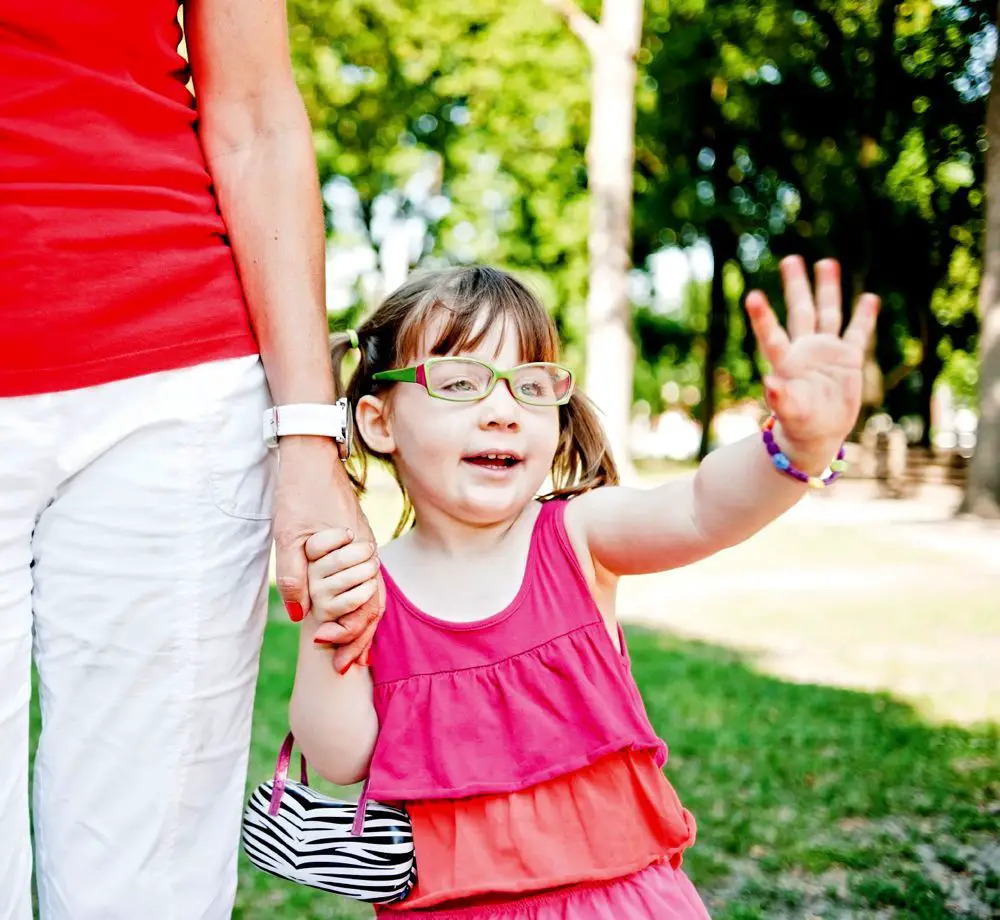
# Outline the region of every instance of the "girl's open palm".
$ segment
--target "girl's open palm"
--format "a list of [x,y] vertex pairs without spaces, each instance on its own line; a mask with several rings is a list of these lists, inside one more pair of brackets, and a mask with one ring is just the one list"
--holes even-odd
[[753,291],[746,296],[746,309],[760,348],[772,369],[764,380],[768,404],[780,420],[782,432],[789,447],[806,452],[821,451],[843,441],[855,423],[861,404],[863,358],[874,329],[880,300],[871,292],[860,295],[847,329],[841,334],[842,318],[839,262],[829,259],[815,263],[815,298],[802,257],[792,256],[782,260],[781,269],[787,309],[787,331],[780,325],[763,292]]

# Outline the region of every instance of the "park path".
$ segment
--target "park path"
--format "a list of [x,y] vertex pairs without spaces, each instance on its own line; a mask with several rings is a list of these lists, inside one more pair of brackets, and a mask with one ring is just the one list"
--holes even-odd
[[786,679],[889,692],[912,703],[931,719],[966,723],[1000,719],[1000,525],[953,516],[961,495],[949,486],[926,485],[911,499],[878,499],[872,483],[846,480],[828,493],[811,496],[756,537],[713,558],[677,571],[623,580],[618,598],[622,620],[745,651],[760,669]]

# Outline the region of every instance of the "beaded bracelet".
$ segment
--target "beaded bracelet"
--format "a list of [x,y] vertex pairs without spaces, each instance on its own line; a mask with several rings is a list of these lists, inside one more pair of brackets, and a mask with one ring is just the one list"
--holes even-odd
[[820,476],[811,476],[792,465],[791,461],[781,450],[774,438],[773,429],[777,421],[777,417],[773,413],[762,426],[762,438],[772,462],[777,470],[816,489],[827,487],[837,480],[849,465],[845,459],[845,445],[841,446],[836,457],[830,464],[824,475]]

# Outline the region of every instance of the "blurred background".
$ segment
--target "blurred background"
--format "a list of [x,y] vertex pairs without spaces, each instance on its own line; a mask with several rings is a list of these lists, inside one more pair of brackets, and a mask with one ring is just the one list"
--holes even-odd
[[[708,450],[756,431],[762,416],[762,365],[741,307],[744,292],[759,286],[782,312],[776,263],[787,254],[840,259],[847,303],[865,288],[881,295],[884,307],[866,366],[863,413],[850,442],[850,478],[808,499],[757,538],[698,566],[625,582],[620,601],[641,689],[672,754],[666,770],[701,829],[685,865],[717,918],[1000,918],[1000,288],[1000,167],[993,167],[1000,111],[989,98],[997,43],[996,4],[963,0],[674,0],[329,0],[289,0],[293,59],[313,122],[329,230],[328,295],[331,329],[352,326],[415,268],[479,261],[507,268],[531,285],[552,309],[571,363],[598,404],[630,479],[650,483],[689,473]],[[265,642],[250,780],[267,777],[285,727],[296,634],[275,602]],[[270,879],[243,865],[237,916],[245,919],[370,917],[369,910]],[[389,537],[399,499],[384,476],[364,499],[380,538]]]

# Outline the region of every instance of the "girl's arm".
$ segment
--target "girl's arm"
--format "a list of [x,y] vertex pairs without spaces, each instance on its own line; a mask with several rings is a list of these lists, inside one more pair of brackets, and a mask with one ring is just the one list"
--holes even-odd
[[[747,539],[796,503],[809,487],[776,470],[759,435],[710,453],[693,477],[649,490],[607,487],[583,494],[567,506],[566,523],[575,546],[588,550],[598,578],[661,571],[693,562]],[[830,259],[818,263],[815,305],[803,260],[790,256],[781,263],[788,309],[788,334],[781,328],[762,293],[750,293],[746,305],[761,351],[773,368],[765,381],[769,404],[782,421],[774,429],[775,440],[794,465],[813,476],[822,473],[855,423],[860,406],[863,356],[877,317],[878,299],[869,293],[860,297],[848,329],[841,335],[839,265]]]
[[[311,614],[302,623],[295,680],[289,712],[291,729],[307,759],[319,774],[340,785],[349,785],[366,777],[378,733],[378,722],[373,702],[373,682],[368,667],[349,667],[339,674],[329,644],[314,642],[319,624]],[[373,543],[352,542],[350,531],[330,530],[314,534],[305,545],[309,559],[308,582],[315,612],[333,620],[370,599],[375,589],[374,573],[379,568]]]
[[[200,140],[232,246],[272,396],[277,404],[302,402],[331,403],[334,395],[325,310],[325,233],[310,125],[291,70],[284,0],[186,0],[185,34],[197,101]],[[311,436],[282,438],[275,518],[278,587],[294,620],[309,612],[303,544],[311,533],[333,526],[349,526],[365,539],[371,534],[330,439]],[[377,595],[365,607],[340,625],[338,665],[358,658],[371,641],[380,606]]]

